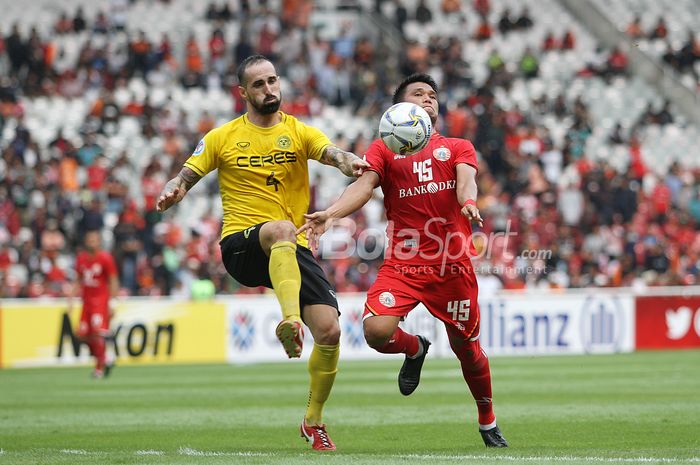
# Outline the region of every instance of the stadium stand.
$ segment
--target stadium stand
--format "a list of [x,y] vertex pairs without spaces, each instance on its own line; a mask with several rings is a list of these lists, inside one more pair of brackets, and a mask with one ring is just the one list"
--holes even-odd
[[[274,58],[284,79],[284,110],[299,115],[348,149],[361,154],[373,136],[378,115],[389,105],[392,88],[401,76],[418,70],[434,74],[442,88],[440,132],[473,140],[481,158],[479,206],[486,220],[484,236],[507,230],[518,232],[509,244],[495,243],[475,262],[485,287],[497,288],[697,284],[700,270],[700,130],[653,86],[629,70],[625,43],[608,49],[556,0],[476,0],[468,3],[437,0],[417,1],[290,0],[195,3],[182,0],[36,1],[20,3],[0,0],[0,249],[1,297],[64,296],[76,247],[84,230],[98,227],[117,258],[124,295],[188,295],[191,281],[207,276],[221,293],[252,292],[228,279],[219,258],[218,239],[221,210],[215,177],[199,183],[173,215],[157,215],[153,202],[166,180],[174,175],[204,133],[238,115],[244,107],[235,91],[235,65],[251,53],[262,52]],[[319,255],[338,291],[363,291],[373,281],[379,262],[385,222],[380,197],[327,235]],[[649,37],[659,17],[667,23],[667,38],[640,38],[640,50],[667,63],[666,43],[679,54],[700,16],[692,1],[641,2],[592,0],[624,31],[639,13],[642,36]],[[312,164],[312,211],[328,205],[347,183],[340,174]],[[681,66],[683,84],[697,86],[697,53],[692,67]],[[337,250],[350,240],[362,245],[359,253],[343,257]],[[690,48],[697,52],[697,35]]]
[[656,2],[650,1],[636,1],[626,0],[610,3],[598,0],[593,2],[619,29],[636,41],[640,49],[665,65],[674,69],[680,74],[682,83],[693,91],[700,90],[700,33],[697,27],[697,19],[700,14],[700,4],[691,0],[674,1],[666,0]]

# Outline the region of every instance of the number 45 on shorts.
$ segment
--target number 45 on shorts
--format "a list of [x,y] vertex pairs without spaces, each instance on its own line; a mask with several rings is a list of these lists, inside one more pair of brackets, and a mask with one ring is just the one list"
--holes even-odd
[[447,312],[451,313],[453,321],[468,321],[470,312],[470,298],[465,300],[453,301],[449,302],[447,308]]

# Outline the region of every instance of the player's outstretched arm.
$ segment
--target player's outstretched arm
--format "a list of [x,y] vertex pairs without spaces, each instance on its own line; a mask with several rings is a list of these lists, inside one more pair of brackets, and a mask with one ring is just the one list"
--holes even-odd
[[367,162],[353,153],[345,151],[333,145],[329,145],[325,150],[319,161],[324,164],[337,167],[344,174],[349,177],[359,177],[370,166]]
[[312,249],[317,249],[320,237],[332,224],[335,219],[342,218],[358,210],[368,202],[372,195],[372,191],[379,183],[379,176],[373,171],[367,171],[356,181],[347,187],[339,199],[326,210],[304,215],[306,219],[306,223],[297,230],[297,234],[302,232],[306,232],[306,236]]
[[476,175],[476,169],[468,164],[461,163],[456,166],[457,180],[457,195],[458,201],[461,206],[461,214],[471,221],[476,222],[479,226],[483,226],[483,220],[476,205],[477,192]]
[[167,182],[157,201],[157,212],[163,212],[175,204],[181,201],[189,190],[201,179],[201,176],[188,167],[183,167],[176,177]]

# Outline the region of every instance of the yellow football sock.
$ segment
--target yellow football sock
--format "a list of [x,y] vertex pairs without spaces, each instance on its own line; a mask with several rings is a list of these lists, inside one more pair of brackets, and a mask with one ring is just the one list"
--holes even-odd
[[298,263],[296,257],[296,244],[288,241],[276,242],[271,247],[269,266],[269,273],[272,285],[281,307],[283,319],[301,321],[299,298],[301,283],[301,277]]
[[332,345],[323,345],[315,344],[308,363],[308,369],[310,376],[310,384],[309,397],[305,419],[307,425],[314,425],[322,423],[322,412],[324,404],[328,398],[336,376],[340,344]]

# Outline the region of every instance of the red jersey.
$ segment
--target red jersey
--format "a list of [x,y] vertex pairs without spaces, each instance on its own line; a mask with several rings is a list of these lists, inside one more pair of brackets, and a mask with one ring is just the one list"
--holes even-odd
[[426,148],[414,155],[404,156],[392,153],[380,139],[374,141],[367,150],[365,157],[370,169],[379,175],[388,220],[387,235],[389,242],[385,257],[387,263],[423,264],[428,265],[457,262],[465,259],[473,249],[471,238],[471,224],[460,212],[462,208],[458,201],[456,191],[456,164],[465,163],[477,169],[476,151],[470,141],[458,138],[448,138],[434,132]]
[[83,252],[79,253],[76,259],[76,270],[80,277],[82,282],[83,296],[84,304],[88,305],[101,306],[106,307],[110,297],[109,282],[111,276],[116,276],[117,272],[116,266],[112,255],[106,251],[100,250],[94,255],[87,252]]

